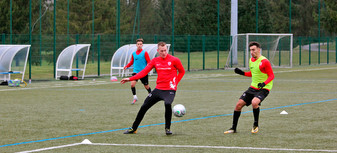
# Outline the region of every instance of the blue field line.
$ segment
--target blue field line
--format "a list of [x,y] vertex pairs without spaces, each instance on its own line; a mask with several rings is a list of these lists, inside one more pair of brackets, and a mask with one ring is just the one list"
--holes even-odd
[[291,107],[296,106],[304,105],[308,104],[312,104],[326,102],[333,101],[337,100],[337,98],[335,99],[331,99],[319,101],[304,103],[296,104],[283,106],[270,108],[262,109],[260,110],[269,110],[283,108]]
[[[116,129],[105,131],[96,132],[80,134],[67,136],[52,138],[38,140],[32,141],[23,142],[10,144],[2,145],[0,145],[0,149],[2,147],[13,146],[17,145],[33,143],[54,140],[69,138],[81,136],[84,136],[98,134],[111,132],[125,130],[129,128],[122,128],[120,129]],[[310,104],[321,103],[325,102],[336,101],[337,99],[337,98],[335,99],[331,99],[319,101],[304,103],[289,105],[276,107],[270,108],[261,109],[261,111],[266,110],[270,110],[284,108],[298,106]],[[205,119],[217,117],[230,116],[234,114],[221,114],[223,115],[218,115],[202,117],[198,118],[187,119],[185,120],[174,121],[171,123],[175,123],[191,121]],[[166,124],[164,123],[158,123],[156,124],[152,124],[139,126],[139,128],[161,125]],[[242,112],[242,114],[249,113],[253,112],[251,111],[244,111],[246,112]]]

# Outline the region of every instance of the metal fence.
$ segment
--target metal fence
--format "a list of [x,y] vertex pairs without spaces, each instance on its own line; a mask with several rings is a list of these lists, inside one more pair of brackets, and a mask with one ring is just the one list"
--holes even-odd
[[[41,80],[49,80],[54,78],[55,66],[56,59],[62,50],[68,46],[74,44],[91,44],[86,72],[86,75],[95,76],[100,76],[109,75],[112,56],[118,48],[116,45],[116,35],[78,35],[56,35],[56,42],[54,44],[53,35],[32,35],[32,40],[29,60],[27,65],[25,77],[26,79]],[[179,35],[174,37],[174,53],[170,48],[170,53],[177,57],[179,57],[183,64],[184,68],[188,71],[212,69],[224,69],[229,52],[231,41],[231,36],[220,36],[219,43],[217,41],[217,36],[193,35]],[[326,64],[336,64],[337,60],[337,37],[326,37],[322,38],[308,37],[294,37],[293,56],[293,66],[300,66]],[[141,37],[145,40],[145,44],[156,43],[160,41],[164,41],[167,43],[172,43],[171,39],[171,35],[144,35],[137,37]],[[29,35],[12,35],[12,44],[29,44]],[[123,35],[120,40],[120,46],[132,43],[132,35]],[[3,44],[9,44],[9,36],[5,34],[1,34],[0,41]]]

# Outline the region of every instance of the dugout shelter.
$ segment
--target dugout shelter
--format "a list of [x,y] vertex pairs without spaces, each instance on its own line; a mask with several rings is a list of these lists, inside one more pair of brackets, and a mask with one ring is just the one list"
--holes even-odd
[[11,75],[21,75],[21,79],[24,80],[24,76],[28,57],[29,52],[31,45],[0,45],[0,80],[2,80],[7,81],[11,79]]
[[75,72],[77,77],[79,72],[82,72],[81,78],[84,79],[85,71],[89,52],[90,48],[90,44],[75,44],[67,47],[59,54],[56,64],[56,72],[55,79],[59,79],[62,76],[66,76],[69,78],[74,75],[73,74]]

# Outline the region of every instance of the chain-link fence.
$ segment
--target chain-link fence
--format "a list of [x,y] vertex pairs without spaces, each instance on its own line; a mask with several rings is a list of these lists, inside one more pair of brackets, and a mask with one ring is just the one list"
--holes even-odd
[[[222,69],[225,65],[232,41],[230,36],[231,26],[231,1],[225,0],[201,0],[197,1],[191,0],[178,1],[174,0],[107,0],[103,1],[93,0],[86,1],[78,0],[34,0],[20,1],[8,0],[0,2],[2,18],[0,24],[1,44],[31,44],[30,56],[26,71],[26,79],[53,79],[55,74],[55,66],[57,57],[63,49],[72,44],[91,44],[87,66],[86,75],[97,76],[102,76],[110,73],[110,62],[115,51],[124,44],[133,44],[137,38],[143,38],[147,44],[163,41],[171,45],[169,53],[180,58],[186,70]],[[303,1],[238,0],[238,33],[294,33],[293,48],[293,66],[336,63],[336,37],[327,37],[334,32],[328,32],[329,26],[330,17],[327,13],[333,6],[330,1],[321,0]],[[288,58],[282,58],[279,63],[283,60]]]
[[[54,44],[53,35],[32,35],[32,40],[30,52],[31,56],[26,69],[26,79],[28,79],[30,72],[32,80],[47,79],[54,79],[54,68],[56,60],[61,51],[70,45],[75,44],[91,44],[86,71],[86,75],[95,76],[102,76],[110,74],[111,60],[113,55],[117,49],[116,40],[116,35],[78,35],[56,35],[56,44]],[[175,51],[170,50],[170,54],[174,54],[174,56],[179,57],[182,62],[184,67],[187,71],[213,69],[224,69],[229,52],[231,41],[231,36],[220,36],[218,45],[217,36],[193,35],[177,35],[174,38]],[[310,37],[294,37],[293,44],[293,66],[299,66],[325,64],[335,64],[337,60],[337,49],[336,47],[337,37],[326,37],[322,38]],[[144,44],[150,44],[157,43],[160,41],[166,41],[169,45],[172,41],[170,35],[145,35],[141,37],[145,40]],[[29,35],[13,35],[13,44],[29,44]],[[132,35],[123,35],[119,45],[132,44]],[[8,35],[3,34],[0,41],[5,45],[9,40]],[[282,58],[280,62],[283,60],[287,60],[289,58]],[[54,52],[54,47],[56,51]]]

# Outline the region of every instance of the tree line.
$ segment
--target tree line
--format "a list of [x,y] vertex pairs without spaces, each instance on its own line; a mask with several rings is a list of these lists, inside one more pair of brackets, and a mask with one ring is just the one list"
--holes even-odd
[[[174,13],[174,35],[217,35],[218,31],[218,1],[219,3],[219,17],[220,35],[230,35],[230,28],[231,4],[230,0],[174,0],[174,8],[172,8],[172,0],[138,0],[120,0],[119,6],[120,14],[120,30],[121,34],[161,35],[172,35],[172,16]],[[334,36],[337,31],[337,1],[331,0],[238,0],[238,33],[292,33],[296,36]],[[116,34],[117,26],[117,0],[56,0],[56,28],[57,34]],[[47,0],[31,0],[31,25],[29,26],[29,12],[30,0],[21,1],[17,0],[12,0],[12,6],[10,6],[10,0],[0,1],[0,32],[7,34],[29,34],[29,27],[32,26],[32,34],[39,34],[40,30],[42,34],[53,34],[54,10],[54,6]]]

